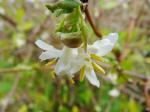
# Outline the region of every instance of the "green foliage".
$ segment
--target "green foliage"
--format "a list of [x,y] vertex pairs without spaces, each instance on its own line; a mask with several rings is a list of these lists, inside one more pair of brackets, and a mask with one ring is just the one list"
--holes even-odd
[[2,96],[11,90],[12,84],[12,83],[4,81],[1,81],[0,84],[0,96]]

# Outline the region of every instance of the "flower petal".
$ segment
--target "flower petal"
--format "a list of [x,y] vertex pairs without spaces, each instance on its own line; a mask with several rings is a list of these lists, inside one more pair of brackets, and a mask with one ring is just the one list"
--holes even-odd
[[118,38],[118,34],[116,33],[112,33],[110,34],[105,38],[101,40],[96,41],[93,45],[89,45],[88,48],[88,50],[92,53],[96,54],[100,56],[103,56],[110,52],[113,48]]
[[35,43],[37,46],[44,50],[45,50],[47,51],[43,52],[42,53],[39,57],[42,61],[48,59],[56,58],[60,57],[62,51],[60,50],[58,50],[52,46],[47,44],[47,43],[44,42],[40,40],[37,40]]
[[49,50],[53,50],[51,49],[56,50],[57,50],[57,49],[50,45],[41,40],[37,40],[35,43],[37,46],[43,50],[48,51]]
[[72,59],[69,65],[67,66],[69,66],[68,69],[68,74],[74,74],[79,71],[80,71],[80,70],[83,66],[84,65],[84,61],[81,57],[77,56],[73,56],[75,57],[72,57]]
[[90,63],[86,66],[85,71],[86,77],[92,85],[97,86],[95,87],[100,87],[100,83],[96,76],[96,75],[93,68],[91,64]]
[[84,64],[80,64],[82,63],[82,60],[78,55],[76,47],[75,49],[64,47],[63,52],[57,63],[55,67],[56,74],[58,75],[62,74],[60,75],[68,75],[72,77],[73,77],[74,74],[80,70],[83,65]]
[[40,59],[43,61],[49,59],[56,58],[60,57],[61,53],[62,52],[56,52],[58,51],[50,50],[52,51],[48,51],[42,52],[43,53],[39,56],[39,60]]

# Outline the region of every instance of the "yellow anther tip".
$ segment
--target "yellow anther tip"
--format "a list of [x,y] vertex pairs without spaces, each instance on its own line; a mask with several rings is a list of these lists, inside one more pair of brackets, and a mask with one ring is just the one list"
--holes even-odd
[[54,59],[52,60],[45,65],[46,66],[50,66],[54,65],[57,61],[57,59]]
[[91,58],[98,61],[103,61],[105,60],[101,57],[95,54],[90,54]]
[[83,81],[85,76],[85,66],[81,68],[80,73],[80,81]]
[[103,74],[105,74],[105,70],[97,64],[96,63],[92,63],[94,70],[95,70]]

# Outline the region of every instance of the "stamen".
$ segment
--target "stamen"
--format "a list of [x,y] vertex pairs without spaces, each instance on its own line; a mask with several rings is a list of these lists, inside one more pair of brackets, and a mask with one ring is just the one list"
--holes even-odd
[[101,57],[95,54],[90,54],[91,58],[98,61],[103,61],[105,60]]
[[52,60],[45,65],[46,66],[51,66],[55,64],[56,64],[57,60],[58,59],[54,59]]
[[80,81],[83,81],[85,76],[85,66],[81,68],[80,73]]
[[75,84],[75,81],[71,78],[69,78],[69,80],[71,84]]
[[101,73],[104,74],[105,74],[105,70],[97,64],[92,62],[92,64],[95,71],[96,69],[96,71]]
[[51,72],[51,76],[54,80],[56,78],[56,74],[54,70],[52,71]]

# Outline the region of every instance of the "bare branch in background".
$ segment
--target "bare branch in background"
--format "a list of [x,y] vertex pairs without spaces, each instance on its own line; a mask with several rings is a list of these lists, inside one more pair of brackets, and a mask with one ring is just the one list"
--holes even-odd
[[28,41],[32,43],[35,41],[35,38],[38,38],[36,37],[43,33],[43,31],[48,27],[46,26],[50,24],[48,24],[50,18],[49,17],[48,15],[43,22],[42,24],[37,27],[35,27],[31,33],[28,38]]
[[16,27],[17,25],[17,24],[13,19],[8,16],[4,14],[0,13],[0,19],[1,17],[4,21],[8,22],[11,26]]

